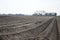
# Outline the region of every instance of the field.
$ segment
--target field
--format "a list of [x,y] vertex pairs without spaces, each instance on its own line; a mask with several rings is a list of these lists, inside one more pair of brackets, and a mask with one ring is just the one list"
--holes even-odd
[[[59,34],[58,36],[59,33],[57,23],[56,17],[50,16],[52,17],[48,16],[0,16],[0,40],[59,40]],[[59,19],[59,18],[58,17],[58,19]]]
[[59,32],[59,38],[60,36],[60,16],[58,16],[57,19],[58,26]]
[[[57,19],[57,21],[59,29],[60,30],[60,16],[58,16]],[[60,32],[60,31],[59,31],[59,32]]]

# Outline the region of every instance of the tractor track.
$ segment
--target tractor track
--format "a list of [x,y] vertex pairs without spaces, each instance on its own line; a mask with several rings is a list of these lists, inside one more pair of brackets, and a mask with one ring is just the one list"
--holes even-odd
[[[55,17],[51,17],[53,18],[48,19],[43,22],[38,21],[26,23],[27,24],[21,25],[19,26],[20,23],[16,24],[18,26],[16,27],[7,27],[9,26],[5,27],[0,27],[0,35],[1,39],[6,40],[59,40],[59,34],[57,26],[57,22]],[[9,25],[12,26],[14,25]],[[34,26],[34,27],[33,28],[33,26]],[[4,38],[3,39],[3,37],[4,37]]]

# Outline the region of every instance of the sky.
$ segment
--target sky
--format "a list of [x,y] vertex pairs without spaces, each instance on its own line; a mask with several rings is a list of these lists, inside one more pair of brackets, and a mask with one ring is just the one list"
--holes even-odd
[[54,12],[58,13],[59,16],[60,14],[59,15],[60,11],[60,0],[0,0],[0,14],[17,14],[21,13],[22,14],[26,14],[30,15],[37,11],[42,11],[43,10],[47,12]]

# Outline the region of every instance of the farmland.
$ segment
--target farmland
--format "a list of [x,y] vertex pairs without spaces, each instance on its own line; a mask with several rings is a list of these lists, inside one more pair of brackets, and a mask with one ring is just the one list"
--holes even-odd
[[59,40],[59,38],[58,33],[59,35],[58,29],[56,17],[50,16],[52,17],[48,16],[1,16],[0,19],[0,40]]
[[60,16],[58,16],[57,19],[58,26],[59,32],[59,39],[60,37]]

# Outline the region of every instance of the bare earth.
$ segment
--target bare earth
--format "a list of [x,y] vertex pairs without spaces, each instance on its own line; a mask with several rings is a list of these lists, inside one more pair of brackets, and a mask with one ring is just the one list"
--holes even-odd
[[[56,17],[50,16],[52,17],[46,16],[7,16],[9,17],[5,16],[0,16],[0,40],[59,40],[59,36],[58,35],[60,31],[58,31],[58,28],[60,21],[59,23],[59,18],[58,16],[56,21]],[[58,27],[57,25],[57,19],[58,21]],[[59,26],[59,28],[60,28],[60,27]]]
[[59,32],[59,39],[60,37],[60,16],[58,16],[57,19],[58,26]]

